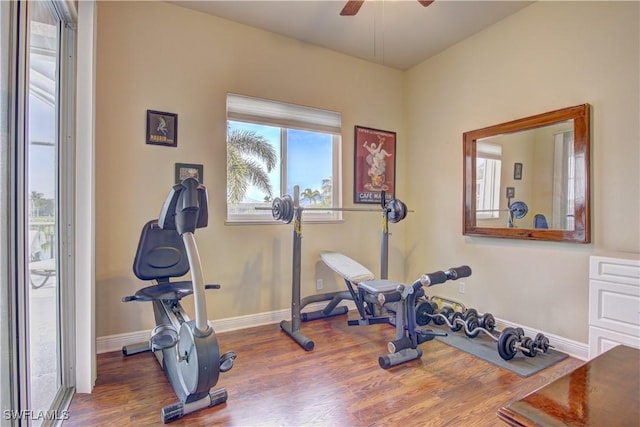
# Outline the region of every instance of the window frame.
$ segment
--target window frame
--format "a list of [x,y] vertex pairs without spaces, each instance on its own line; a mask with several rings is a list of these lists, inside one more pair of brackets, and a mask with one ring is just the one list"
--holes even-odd
[[502,168],[502,148],[500,144],[483,141],[479,141],[477,151],[476,162],[482,160],[485,162],[482,180],[482,192],[478,191],[479,181],[477,171],[480,169],[476,163],[476,195],[479,199],[482,193],[483,203],[482,210],[476,199],[476,218],[480,220],[496,220],[500,218],[500,195]]
[[[280,155],[276,167],[280,169],[280,188],[274,188],[272,200],[285,194],[293,195],[293,186],[299,183],[290,182],[287,175],[288,149],[289,145],[288,130],[295,130],[329,135],[331,139],[331,171],[332,188],[331,192],[332,204],[331,209],[342,208],[342,140],[341,127],[329,127],[323,124],[316,125],[308,122],[297,122],[286,117],[293,112],[300,111],[306,120],[310,120],[306,113],[312,116],[314,112],[327,113],[339,118],[338,126],[341,126],[341,117],[340,113],[276,101],[262,99],[233,94],[227,94],[227,137],[231,122],[240,124],[269,126],[279,128]],[[280,222],[274,220],[270,210],[272,202],[265,202],[259,206],[264,211],[253,214],[235,214],[230,211],[230,204],[227,199],[226,206],[226,217],[225,224],[230,225],[263,224],[276,224]],[[275,110],[284,109],[288,111],[281,120],[273,116],[263,118],[258,114],[248,114],[230,113],[229,97],[237,97],[243,101],[251,102],[255,100],[260,108],[272,103]],[[339,222],[343,220],[342,212],[333,210],[319,211],[306,210],[304,218],[306,222],[327,223]]]

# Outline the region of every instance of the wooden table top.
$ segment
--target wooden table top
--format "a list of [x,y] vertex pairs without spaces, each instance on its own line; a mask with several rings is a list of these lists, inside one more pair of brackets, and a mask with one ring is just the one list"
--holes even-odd
[[512,426],[640,426],[640,350],[620,345],[602,354],[581,366],[572,372],[552,382],[532,393],[499,409],[498,417]]

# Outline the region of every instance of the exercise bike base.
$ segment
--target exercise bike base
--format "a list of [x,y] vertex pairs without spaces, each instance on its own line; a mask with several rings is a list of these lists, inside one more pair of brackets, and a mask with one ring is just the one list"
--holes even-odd
[[161,409],[161,418],[163,423],[166,424],[176,420],[188,414],[204,408],[216,406],[227,401],[228,397],[226,389],[220,388],[209,392],[207,396],[197,401],[189,403],[178,402],[174,404],[166,406]]

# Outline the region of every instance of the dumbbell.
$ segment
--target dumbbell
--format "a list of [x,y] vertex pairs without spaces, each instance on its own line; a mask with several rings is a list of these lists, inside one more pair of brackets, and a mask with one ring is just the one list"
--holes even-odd
[[494,316],[490,313],[485,313],[481,315],[478,314],[477,310],[473,308],[468,308],[470,309],[465,310],[463,314],[463,318],[466,322],[470,317],[474,316],[477,318],[479,327],[485,329],[489,331],[493,331],[495,329],[496,323]]
[[519,349],[526,357],[535,357],[539,351],[546,353],[551,346],[547,337],[540,333],[538,333],[534,339],[525,336],[522,328],[505,328],[498,338],[498,351],[501,357],[505,360],[509,360],[513,358]]

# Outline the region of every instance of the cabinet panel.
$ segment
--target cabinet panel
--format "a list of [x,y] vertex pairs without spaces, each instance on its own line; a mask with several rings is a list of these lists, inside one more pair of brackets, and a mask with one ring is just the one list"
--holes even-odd
[[605,256],[591,256],[590,261],[589,320],[589,357],[592,358],[619,344],[624,344],[640,349],[640,261],[637,254],[625,254],[621,257]]
[[640,337],[640,287],[604,282],[597,280],[591,280],[590,291],[590,324]]
[[589,360],[620,344],[628,345],[629,347],[640,348],[640,338],[631,336],[613,331],[596,327],[589,327]]

